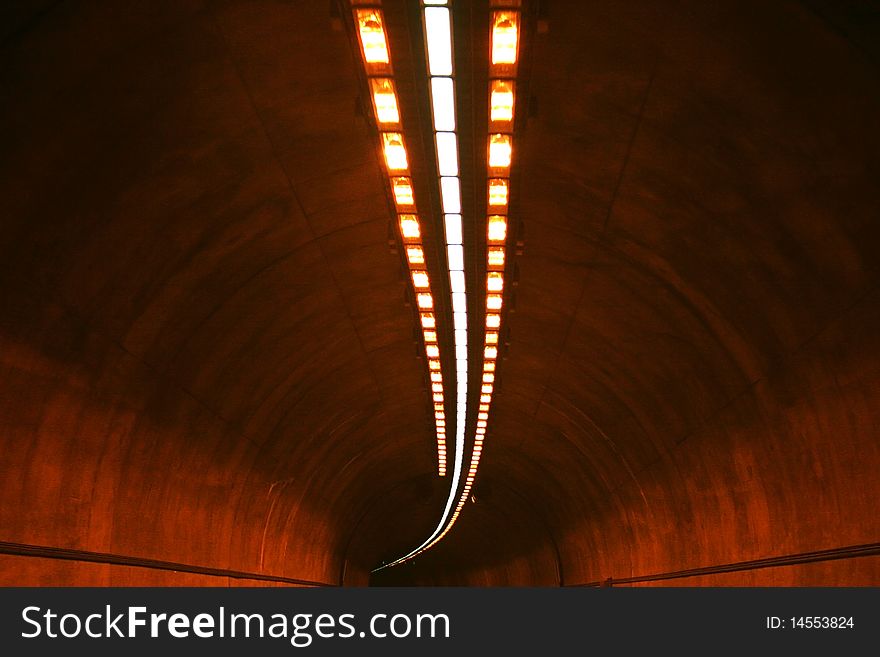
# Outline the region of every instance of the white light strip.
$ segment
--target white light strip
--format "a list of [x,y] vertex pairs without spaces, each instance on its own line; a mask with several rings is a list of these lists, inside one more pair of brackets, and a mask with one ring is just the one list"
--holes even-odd
[[458,151],[456,135],[454,132],[437,132],[435,136],[436,140],[437,154],[439,172],[441,176],[458,176],[459,172],[458,167]]
[[431,79],[431,91],[434,127],[435,131],[454,131],[456,128],[456,120],[454,96],[454,84],[452,78],[446,77],[436,77]]
[[449,9],[444,7],[427,7],[424,11],[428,56],[429,70],[431,76],[449,76],[453,74],[452,57],[452,41]]

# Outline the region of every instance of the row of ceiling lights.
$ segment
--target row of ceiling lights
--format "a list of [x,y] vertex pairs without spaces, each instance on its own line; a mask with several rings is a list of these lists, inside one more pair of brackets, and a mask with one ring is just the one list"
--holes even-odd
[[[492,0],[490,47],[489,130],[487,139],[486,304],[483,319],[483,350],[479,404],[472,456],[464,486],[458,491],[462,472],[468,389],[468,329],[455,98],[452,27],[448,0],[423,0],[422,5],[440,196],[444,220],[448,269],[452,298],[455,356],[456,402],[455,458],[448,500],[438,527],[418,548],[382,567],[389,567],[414,557],[442,539],[454,524],[471,493],[479,465],[494,389],[502,315],[506,253],[507,223],[513,143],[514,95],[519,39],[519,0]],[[412,186],[382,12],[375,0],[352,0],[358,33],[386,163],[421,320],[434,403],[438,456],[438,473],[443,477],[447,470],[446,441],[446,418],[434,303],[421,240],[421,233]]]
[[[378,7],[358,7],[353,10],[363,59],[370,86],[370,92],[375,118],[380,131],[382,149],[397,212],[400,237],[403,242],[419,315],[431,386],[438,457],[438,474],[445,477],[447,468],[446,441],[447,417],[445,407],[444,388],[434,300],[422,240],[421,227],[415,200],[414,189],[402,128],[401,112],[395,87],[389,47],[382,10]],[[450,100],[450,108],[454,113],[454,103]]]

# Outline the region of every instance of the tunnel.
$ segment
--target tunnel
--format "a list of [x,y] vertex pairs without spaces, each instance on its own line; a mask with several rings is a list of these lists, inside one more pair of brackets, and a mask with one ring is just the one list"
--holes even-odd
[[[6,2],[0,10],[0,584],[34,586],[880,586],[880,4],[872,0],[613,1],[213,0],[82,2]],[[455,280],[432,81],[429,18],[438,8],[449,16],[457,153],[463,273]],[[504,235],[500,327],[484,346],[491,208],[493,113],[495,79],[515,83]],[[390,79],[418,215],[402,214],[373,88]],[[421,265],[430,277],[438,359],[432,356],[404,218],[418,216]],[[516,19],[516,67],[496,76],[499,14]],[[380,16],[386,68],[374,74],[363,12]]]

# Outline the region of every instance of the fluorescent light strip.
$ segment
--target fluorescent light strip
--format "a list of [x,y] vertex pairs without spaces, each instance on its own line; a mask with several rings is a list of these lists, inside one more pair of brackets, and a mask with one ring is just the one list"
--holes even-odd
[[445,7],[426,7],[424,10],[425,30],[427,45],[429,72],[431,76],[449,76],[453,75],[452,54],[452,39],[449,9]]
[[425,0],[423,10],[436,146],[437,150],[439,182],[444,220],[452,301],[456,357],[456,397],[455,459],[448,498],[441,519],[433,533],[419,546],[407,554],[375,570],[396,565],[413,557],[438,540],[451,527],[452,507],[456,500],[463,466],[468,389],[467,310],[462,239],[461,192],[455,113],[451,23],[449,8],[437,6],[447,2]]
[[[430,380],[438,455],[438,474],[445,477],[447,468],[445,403],[442,370],[434,310],[435,305],[421,241],[421,229],[417,212],[404,137],[401,131],[400,109],[391,68],[391,58],[381,8],[353,8],[362,57],[369,84],[375,118],[380,130],[380,142],[398,214],[397,226],[404,245],[413,290],[419,311],[422,333]],[[446,162],[444,172],[454,176],[458,174],[457,145],[454,134],[449,137],[438,137],[438,152],[442,151]],[[456,429],[457,441],[463,444],[464,432],[463,426]],[[457,470],[461,469],[461,456],[457,456],[458,463]],[[439,50],[438,61],[442,63],[442,51]],[[448,114],[442,104],[437,107]],[[456,354],[461,345],[456,342]],[[454,114],[450,117],[454,125]],[[454,373],[450,380],[456,380]]]

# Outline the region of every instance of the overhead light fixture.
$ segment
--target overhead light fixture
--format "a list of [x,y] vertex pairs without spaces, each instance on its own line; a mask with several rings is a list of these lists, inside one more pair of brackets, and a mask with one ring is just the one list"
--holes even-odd
[[487,292],[500,292],[503,290],[504,278],[502,273],[498,272],[489,272],[487,275]]
[[510,136],[505,134],[495,134],[490,136],[489,145],[489,168],[508,170],[511,164],[512,152]]
[[417,296],[417,303],[420,309],[429,309],[433,308],[433,299],[431,293],[418,293]]
[[463,246],[455,244],[451,244],[447,246],[449,270],[457,270],[464,271],[464,265]]
[[460,183],[458,177],[441,177],[440,181],[443,212],[449,214],[460,214],[461,210]]
[[370,64],[379,63],[388,64],[390,62],[387,44],[381,14],[377,9],[357,9],[358,30],[361,42],[363,55],[366,62]]
[[422,265],[425,263],[423,250],[422,250],[421,246],[407,246],[406,249],[407,255],[407,259],[410,265]]
[[518,29],[518,12],[502,11],[494,14],[493,19],[491,53],[492,64],[515,64],[517,59]]
[[450,285],[453,293],[466,293],[464,273],[465,272],[453,270],[449,272],[450,274]]
[[486,318],[486,327],[496,329],[500,327],[500,314],[494,313],[487,313]]
[[405,207],[414,205],[414,197],[411,179],[407,177],[396,177],[392,179],[392,186],[396,204]]
[[487,331],[485,337],[485,341],[487,345],[497,345],[498,341],[499,335],[497,331]]
[[447,244],[462,244],[462,219],[460,214],[448,214],[444,216],[445,232]]
[[434,315],[431,313],[424,312],[420,314],[421,322],[423,328],[430,328],[432,329],[436,327],[436,321]]
[[497,311],[501,309],[503,301],[502,295],[498,294],[487,294],[487,310],[495,310]]
[[493,80],[491,84],[490,101],[490,121],[495,122],[511,122],[513,118],[514,102],[514,82],[510,80]]
[[442,374],[439,372],[431,372],[430,377],[432,382],[442,382]]
[[508,182],[504,179],[491,179],[489,182],[489,205],[494,207],[494,211],[498,211],[498,208],[506,208],[508,201]]
[[456,129],[454,87],[452,78],[446,77],[435,77],[431,79],[431,92],[434,127],[435,131],[453,131]]
[[435,136],[436,140],[438,167],[441,176],[458,176],[458,152],[456,135],[452,132],[437,132]]
[[416,215],[408,214],[402,214],[399,218],[401,233],[404,240],[419,239],[420,237],[420,232],[418,219]]
[[[433,358],[439,358],[439,347],[435,344],[426,344],[426,353],[428,357]],[[442,385],[441,388],[442,390]]]
[[427,289],[430,287],[428,275],[426,271],[418,270],[412,271],[412,276],[413,284],[416,289]]
[[401,133],[383,133],[384,152],[387,166],[390,171],[406,171],[408,168],[407,154],[403,143],[403,139]]
[[[505,252],[504,247],[489,247],[487,253],[487,258],[488,266],[493,268],[498,267],[503,267],[505,263]],[[504,241],[505,237],[503,235],[500,241]],[[506,221],[505,223],[505,233],[506,231]]]
[[449,12],[448,8],[430,7],[424,10],[425,24],[425,33],[427,41],[428,61],[430,76],[449,76],[453,74],[452,53],[452,37]]
[[430,330],[424,330],[423,333],[424,339],[426,343],[437,343],[437,335],[436,331]]
[[376,116],[379,123],[396,124],[400,123],[400,116],[395,92],[392,80],[387,78],[374,78],[370,80]]
[[488,242],[503,243],[506,239],[507,222],[505,217],[501,215],[493,215],[488,217]]

